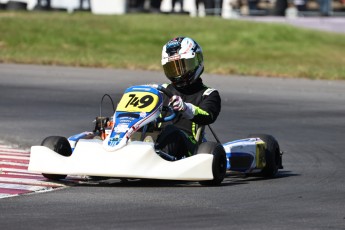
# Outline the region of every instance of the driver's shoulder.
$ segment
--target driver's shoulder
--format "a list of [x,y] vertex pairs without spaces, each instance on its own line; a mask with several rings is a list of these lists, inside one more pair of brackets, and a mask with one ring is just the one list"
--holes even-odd
[[162,83],[164,84],[161,84],[162,87],[167,88],[172,84],[166,83]]
[[218,92],[217,89],[213,88],[209,88],[209,87],[205,89],[203,93],[203,96],[208,96],[214,92]]

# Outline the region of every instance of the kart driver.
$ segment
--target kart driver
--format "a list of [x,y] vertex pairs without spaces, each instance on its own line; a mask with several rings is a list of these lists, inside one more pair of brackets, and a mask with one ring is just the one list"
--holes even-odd
[[173,121],[162,124],[163,128],[157,139],[155,148],[169,154],[176,159],[179,159],[193,155],[196,151],[198,144],[196,138],[196,132],[199,126],[208,125],[214,122],[217,118],[221,109],[221,99],[217,90],[208,87],[204,85],[200,77],[204,70],[204,65],[202,49],[197,42],[190,38],[186,37],[176,37],[167,42],[163,47],[161,62],[166,76],[172,83],[165,86],[167,90],[171,92],[174,96],[170,98],[164,95],[164,105],[171,105],[175,111],[180,111]]

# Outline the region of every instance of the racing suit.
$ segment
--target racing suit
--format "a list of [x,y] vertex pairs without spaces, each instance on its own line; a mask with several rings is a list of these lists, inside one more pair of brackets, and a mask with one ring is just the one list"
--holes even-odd
[[[198,145],[196,138],[196,132],[199,125],[208,125],[214,122],[217,118],[221,109],[221,99],[217,90],[208,87],[204,85],[201,78],[192,84],[182,88],[175,87],[170,83],[166,88],[174,95],[180,96],[185,103],[190,103],[189,106],[193,108],[189,112],[189,119],[186,118],[186,112],[179,112],[175,119],[170,122],[163,123],[162,131],[158,137],[156,143],[156,149],[162,150],[178,159],[194,155]],[[170,97],[164,96],[164,105],[168,105]],[[192,116],[190,116],[190,112],[192,112]]]

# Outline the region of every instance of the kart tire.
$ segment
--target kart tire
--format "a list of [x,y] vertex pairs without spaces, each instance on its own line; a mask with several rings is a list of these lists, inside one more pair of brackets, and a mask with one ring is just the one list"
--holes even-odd
[[264,134],[252,134],[248,135],[249,138],[256,137],[260,138],[262,140],[266,143],[266,151],[265,155],[266,159],[266,165],[262,170],[261,172],[263,176],[267,178],[271,178],[275,177],[278,173],[278,170],[281,164],[280,148],[278,142],[272,135]]
[[[72,150],[70,145],[68,141],[65,137],[55,136],[49,136],[42,141],[41,145],[47,147],[52,150],[61,155],[66,157],[71,156],[72,152]],[[43,176],[48,179],[53,180],[58,180],[65,179],[67,175],[51,174],[42,173]]]
[[220,143],[212,142],[204,142],[199,145],[198,149],[197,154],[204,153],[208,153],[213,155],[212,169],[213,177],[215,177],[211,180],[203,181],[199,181],[200,184],[206,186],[216,186],[220,185],[225,177],[227,164],[226,155],[225,151],[223,147]]

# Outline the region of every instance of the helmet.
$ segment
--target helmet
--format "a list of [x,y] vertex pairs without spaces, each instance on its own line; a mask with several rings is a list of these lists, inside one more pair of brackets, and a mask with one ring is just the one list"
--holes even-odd
[[171,40],[163,46],[161,62],[166,76],[175,86],[179,87],[183,87],[193,83],[199,78],[202,73],[204,69],[203,58],[202,50],[198,43],[192,39],[187,37],[178,37]]

